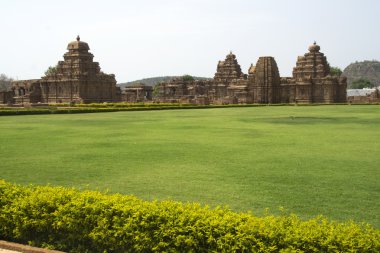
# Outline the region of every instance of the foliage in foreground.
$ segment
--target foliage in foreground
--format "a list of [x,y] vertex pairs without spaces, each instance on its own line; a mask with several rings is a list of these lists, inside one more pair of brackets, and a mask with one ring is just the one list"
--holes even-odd
[[39,186],[19,186],[0,180],[0,239],[3,239],[74,252],[236,252],[380,252],[380,231],[373,229],[370,225],[356,224],[352,222],[342,223],[331,222],[320,216],[306,222],[293,215],[256,217],[248,213],[236,213],[224,208],[211,209],[195,204],[182,204],[174,201],[150,202],[141,200],[132,196],[110,195],[92,191],[81,191],[61,187]]

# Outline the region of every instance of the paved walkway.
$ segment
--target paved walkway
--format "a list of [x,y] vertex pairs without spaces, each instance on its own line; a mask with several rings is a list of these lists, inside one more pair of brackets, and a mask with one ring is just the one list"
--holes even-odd
[[9,242],[0,240],[0,253],[63,253],[65,252],[50,250],[39,248],[33,247],[31,246],[14,243]]

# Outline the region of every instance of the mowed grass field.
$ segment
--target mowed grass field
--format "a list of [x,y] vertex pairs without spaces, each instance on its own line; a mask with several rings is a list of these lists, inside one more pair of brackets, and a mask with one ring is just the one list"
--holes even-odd
[[0,178],[14,183],[69,186],[133,195],[148,200],[171,199],[186,202],[197,202],[211,206],[226,205],[237,211],[250,211],[257,215],[263,215],[268,207],[271,213],[278,214],[281,207],[306,219],[321,214],[331,219],[342,221],[350,219],[367,222],[380,228],[380,106],[332,106],[278,106],[193,110],[151,111],[60,115],[0,116]]

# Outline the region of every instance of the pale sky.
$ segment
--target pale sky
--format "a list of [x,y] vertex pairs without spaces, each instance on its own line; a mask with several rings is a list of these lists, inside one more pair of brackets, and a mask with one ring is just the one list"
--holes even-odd
[[307,48],[315,40],[321,47],[331,65],[344,69],[350,63],[363,60],[380,60],[380,0],[176,0],[67,0],[63,1],[47,0],[0,0],[0,25],[2,34],[0,40],[0,72],[16,79],[27,79],[40,78],[48,67],[54,65],[63,58],[68,43],[80,35],[81,39],[89,44],[91,52],[104,72],[115,74],[118,83],[156,76],[188,74],[198,76],[213,77],[219,60],[224,60],[230,49],[235,55],[245,74],[251,63],[255,64],[259,56],[275,56],[281,76],[290,76],[298,56],[307,52]]

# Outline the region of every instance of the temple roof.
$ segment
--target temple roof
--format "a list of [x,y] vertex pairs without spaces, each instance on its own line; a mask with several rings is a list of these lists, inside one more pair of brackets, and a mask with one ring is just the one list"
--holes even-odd
[[79,35],[78,35],[75,41],[70,42],[67,47],[68,50],[74,50],[72,49],[76,50],[74,49],[81,50],[88,50],[90,49],[88,44],[86,42],[80,41],[80,39]]
[[227,54],[226,59],[236,59],[236,55],[233,54],[231,50],[228,55]]
[[315,40],[313,44],[309,46],[309,51],[312,52],[319,52],[320,48],[320,46],[316,44],[316,42]]

